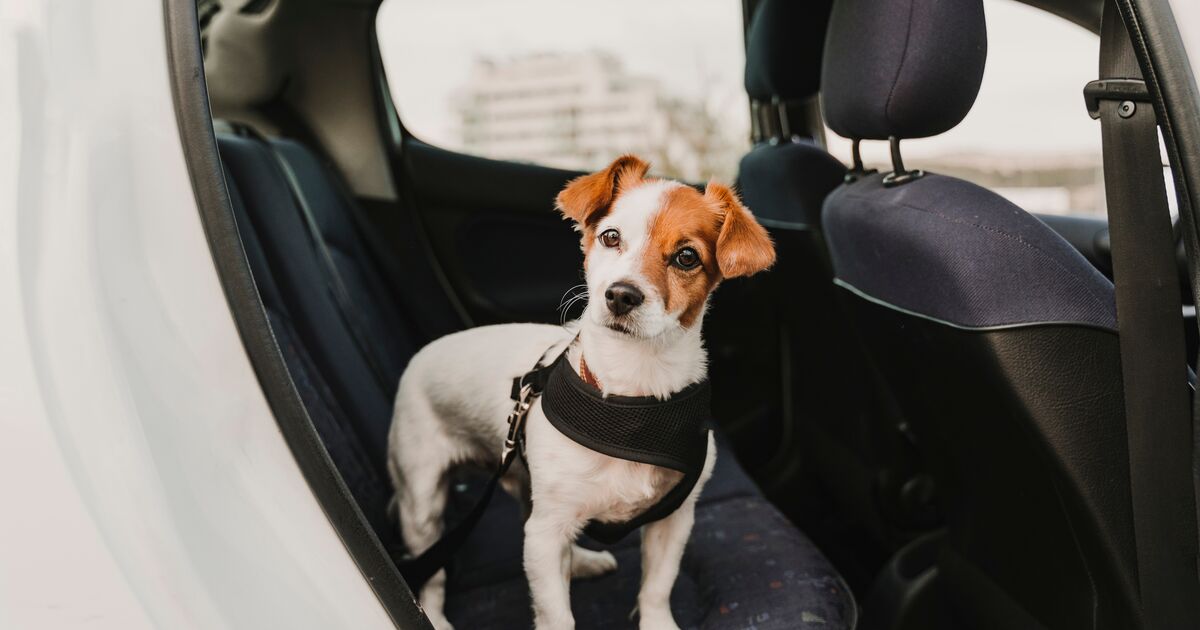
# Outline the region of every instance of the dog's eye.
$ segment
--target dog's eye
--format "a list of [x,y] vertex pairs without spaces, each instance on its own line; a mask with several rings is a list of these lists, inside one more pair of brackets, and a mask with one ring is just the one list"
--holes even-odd
[[701,262],[698,254],[693,248],[685,247],[677,252],[674,257],[672,262],[678,267],[684,270],[689,270],[694,268]]
[[607,229],[599,235],[599,240],[605,247],[614,248],[620,245],[620,236],[618,231],[614,229]]

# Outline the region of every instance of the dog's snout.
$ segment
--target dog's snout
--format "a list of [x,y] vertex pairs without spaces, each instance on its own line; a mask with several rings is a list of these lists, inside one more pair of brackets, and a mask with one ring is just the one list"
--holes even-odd
[[641,290],[627,282],[615,282],[604,292],[608,308],[615,315],[620,316],[626,314],[644,302],[645,297]]

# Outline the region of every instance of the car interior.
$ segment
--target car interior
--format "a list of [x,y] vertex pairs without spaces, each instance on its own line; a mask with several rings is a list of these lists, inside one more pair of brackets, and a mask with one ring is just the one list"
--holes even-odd
[[[767,274],[723,283],[704,323],[719,447],[717,470],[704,490],[671,603],[678,623],[686,628],[1142,628],[1111,246],[1106,219],[1034,215],[983,186],[900,163],[901,141],[947,133],[972,110],[988,56],[982,0],[881,2],[877,0],[743,0],[746,106],[751,110],[753,146],[738,165],[737,190],[776,243],[779,263]],[[408,131],[393,103],[374,28],[380,0],[202,0],[193,8],[214,145],[220,158],[213,193],[228,207],[257,295],[266,326],[245,342],[266,345],[280,365],[259,377],[284,383],[301,404],[276,415],[301,464],[333,520],[399,625],[424,621],[392,562],[405,554],[390,502],[386,449],[396,385],[411,355],[434,338],[473,326],[516,321],[560,323],[560,300],[578,280],[583,260],[575,233],[554,209],[555,195],[581,172],[467,155],[426,143]],[[457,628],[523,628],[533,623],[521,564],[521,510],[500,493],[448,568],[446,615]],[[641,567],[636,536],[616,544],[617,573],[571,583],[572,605],[579,628],[631,628]],[[1099,34],[1105,4],[1098,0],[1031,0],[1026,3]],[[465,470],[452,484],[450,522],[473,506],[487,475]],[[891,172],[865,168],[858,156],[859,142],[890,142],[896,161]],[[846,165],[825,149],[825,129],[854,141],[855,159]],[[1182,301],[1191,304],[1183,245],[1175,243]],[[1188,362],[1196,357],[1195,310],[1185,308]]]

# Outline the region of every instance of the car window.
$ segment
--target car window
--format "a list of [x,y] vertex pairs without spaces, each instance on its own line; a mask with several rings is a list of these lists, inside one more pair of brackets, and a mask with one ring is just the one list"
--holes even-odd
[[742,79],[744,62],[743,25],[740,0],[438,0],[385,0],[378,16],[377,33],[392,96],[403,124],[415,137],[448,149],[493,158],[583,170],[600,168],[622,153],[634,152],[653,162],[655,173],[697,181],[713,176],[732,180],[739,158],[748,150],[749,114]]
[[[1087,116],[1081,88],[1097,76],[1099,41],[1095,34],[1053,14],[1010,0],[984,0],[988,29],[988,57],[981,89],[971,113],[956,128],[933,138],[902,141],[902,151],[906,165],[966,179],[992,189],[1030,212],[1104,217],[1105,208],[1099,123]],[[883,170],[891,170],[886,142],[863,142],[864,161]],[[829,149],[846,162],[850,162],[850,142],[831,133],[827,132]]]

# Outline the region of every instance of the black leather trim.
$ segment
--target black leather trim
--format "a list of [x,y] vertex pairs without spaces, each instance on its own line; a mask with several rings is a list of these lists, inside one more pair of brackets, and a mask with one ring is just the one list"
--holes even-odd
[[937,555],[942,605],[953,614],[955,628],[1080,627],[1110,630],[1145,627],[1139,620],[1119,346],[1116,332],[1077,325],[1042,326],[1000,330],[963,330],[903,313],[846,292],[842,294],[910,423],[913,437],[936,482],[938,500],[947,521],[947,548]]
[[1131,34],[1131,43],[1138,58],[1149,93],[1154,101],[1156,114],[1172,170],[1180,211],[1181,235],[1189,260],[1187,271],[1193,295],[1200,295],[1200,193],[1200,119],[1200,92],[1168,0],[1118,0],[1116,3]]
[[241,242],[217,150],[204,75],[195,2],[191,0],[164,0],[163,5],[172,92],[181,140],[198,209],[215,266],[240,335],[264,393],[284,437],[315,496],[368,583],[397,627],[426,629],[431,627],[331,462],[295,388],[271,330]]

